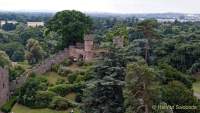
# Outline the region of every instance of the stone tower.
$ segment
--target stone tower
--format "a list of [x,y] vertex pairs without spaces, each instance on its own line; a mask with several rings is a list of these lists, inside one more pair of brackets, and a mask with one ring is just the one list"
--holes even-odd
[[9,78],[8,71],[7,70],[0,67],[0,106],[2,106],[9,98],[9,93],[10,95],[9,90]]
[[85,35],[84,41],[84,45],[85,57],[84,55],[85,59],[84,57],[85,61],[89,61],[89,60],[93,59],[94,55],[94,51],[93,50],[94,46],[94,42],[93,39],[94,35],[90,35],[92,34],[88,35]]

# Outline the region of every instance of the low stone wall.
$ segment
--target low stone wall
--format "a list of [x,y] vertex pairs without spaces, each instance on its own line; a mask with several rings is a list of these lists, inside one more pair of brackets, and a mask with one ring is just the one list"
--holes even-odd
[[40,74],[42,74],[50,70],[52,65],[55,64],[59,64],[63,62],[67,57],[68,59],[68,53],[69,55],[67,47],[64,51],[61,51],[56,54],[53,56],[49,58],[44,60],[44,61],[33,68],[32,67],[32,72]]
[[76,46],[70,46],[69,49],[69,57],[72,57],[78,59],[82,54],[83,58],[85,56],[85,52],[84,49],[80,49],[75,47]]
[[86,35],[85,41],[83,47],[83,44],[77,44],[77,48],[76,46],[70,46],[62,51],[61,51],[54,55],[46,59],[42,62],[32,68],[31,70],[27,71],[21,75],[22,76],[16,78],[16,80],[11,81],[10,84],[10,89],[11,91],[15,91],[16,89],[21,87],[23,85],[30,74],[31,73],[43,74],[44,73],[50,70],[53,64],[58,64],[62,63],[65,59],[71,57],[76,58],[78,59],[81,55],[85,61],[90,61],[94,56],[93,46],[94,46],[92,38],[92,35]]
[[0,67],[0,107],[8,100],[10,95],[9,86],[9,78],[8,71],[7,70]]
[[12,81],[11,81],[9,85],[10,86],[10,90],[11,94],[11,96],[13,92],[17,89],[21,87],[25,82],[28,76],[28,72],[23,73],[20,77],[15,78],[17,79]]
[[52,65],[55,64],[59,64],[63,62],[67,57],[68,59],[68,49],[64,49],[66,50],[61,51],[54,55],[49,58],[45,59],[44,61],[37,65],[32,68],[32,69],[25,72],[19,77],[15,78],[17,79],[10,82],[10,91],[13,92],[17,89],[21,87],[25,82],[31,73],[43,74],[44,73],[50,70],[51,70]]

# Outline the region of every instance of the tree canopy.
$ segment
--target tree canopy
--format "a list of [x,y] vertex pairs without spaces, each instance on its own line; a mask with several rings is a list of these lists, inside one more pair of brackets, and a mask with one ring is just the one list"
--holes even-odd
[[54,17],[48,22],[47,26],[48,30],[47,33],[51,32],[52,31],[56,32],[63,37],[60,37],[62,38],[57,40],[61,40],[62,44],[61,42],[60,48],[62,49],[68,46],[70,45],[68,44],[74,44],[76,42],[82,42],[83,40],[84,34],[88,32],[90,30],[92,23],[90,17],[86,15],[85,14],[78,11],[72,10],[67,10],[63,11],[56,13]]
[[0,51],[0,66],[3,67],[11,65],[11,62],[8,55],[3,51]]

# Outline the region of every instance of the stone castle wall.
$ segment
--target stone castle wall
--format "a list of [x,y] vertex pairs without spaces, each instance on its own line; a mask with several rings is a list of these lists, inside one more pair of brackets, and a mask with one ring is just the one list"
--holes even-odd
[[9,86],[9,78],[8,71],[7,70],[0,67],[0,106],[2,106],[9,98],[10,93]]
[[[93,59],[94,57],[95,52],[94,51],[94,42],[93,40],[94,36],[92,35],[85,35],[84,42],[84,46],[82,48],[75,46],[70,46],[69,49],[69,57],[72,57],[76,60],[80,58],[81,58],[86,61],[89,61]],[[80,45],[79,43],[78,45]]]
[[[72,57],[76,59],[80,58],[81,55],[85,61],[89,61],[92,59],[94,59],[96,54],[101,53],[94,50],[94,44],[92,38],[94,36],[90,35],[86,35],[85,38],[84,47],[80,47],[83,45],[79,44],[77,44],[81,46],[70,46],[70,47],[63,50],[54,55],[49,58],[45,59],[44,61],[39,64],[35,66],[30,70],[29,70],[24,73],[19,77],[16,78],[16,80],[14,80],[11,82],[10,83],[10,89],[11,91],[15,91],[16,89],[21,87],[23,85],[30,74],[31,73],[33,72],[38,74],[42,74],[50,70],[53,64],[59,64],[63,62],[66,58],[68,58]],[[123,40],[124,42],[123,38],[119,37],[118,37],[113,40],[114,45],[115,45],[118,47],[123,47],[124,45]],[[3,71],[4,74],[8,74],[7,73]],[[0,85],[0,92],[2,87]],[[105,52],[105,51],[106,50],[102,51]],[[8,91],[5,89],[4,89],[4,90]],[[3,81],[5,81],[4,79]],[[1,80],[0,82],[1,84]],[[5,97],[5,94],[4,95]]]
[[[8,71],[2,68],[0,68],[0,106],[9,99],[10,94],[12,95],[13,92],[17,89],[21,87],[25,82],[31,73],[43,74],[44,73],[50,70],[53,64],[58,64],[62,63],[65,59],[71,57],[76,58],[78,59],[81,55],[85,61],[89,61],[89,60],[93,59],[94,56],[93,45],[94,47],[92,37],[91,35],[86,35],[86,38],[84,44],[77,44],[80,46],[70,46],[70,47],[63,50],[54,55],[49,58],[45,59],[44,61],[37,65],[32,68],[32,69],[25,72],[20,76],[16,78],[17,79],[10,82],[9,83],[9,78]],[[83,45],[85,46],[82,46]]]
[[9,84],[11,94],[11,96],[13,92],[17,89],[21,87],[25,82],[27,78],[29,73],[31,73],[31,71],[28,71],[24,73],[20,76],[16,78],[16,80],[11,81]]
[[53,56],[49,58],[44,60],[44,61],[33,68],[32,67],[32,72],[40,74],[42,74],[50,70],[52,65],[54,64],[58,64],[62,63],[65,59],[69,57],[68,54],[69,56],[69,52],[67,47],[65,50],[64,48],[64,50],[59,52]]
[[[11,82],[10,83],[10,89],[11,91],[15,91],[16,89],[21,87],[23,85],[30,74],[31,73],[43,74],[44,73],[50,70],[53,64],[58,64],[62,63],[66,58],[74,57],[72,58],[78,59],[81,55],[85,61],[89,61],[94,58],[93,44],[92,35],[86,35],[85,41],[84,43],[84,47],[82,48],[79,47],[81,46],[70,46],[70,47],[65,49],[50,57],[44,60],[44,61],[37,65],[32,68],[31,70],[27,71],[21,75],[22,76],[16,78],[16,80],[14,80]],[[80,45],[82,44],[77,44]]]
[[68,49],[66,49],[64,50],[59,52],[53,56],[50,56],[52,57],[46,59],[42,62],[39,64],[35,66],[30,70],[25,72],[19,77],[16,78],[16,80],[14,80],[11,82],[10,83],[10,89],[12,92],[16,90],[16,89],[21,87],[25,82],[29,75],[32,73],[42,74],[50,70],[51,70],[52,65],[55,64],[59,64],[63,62],[67,57],[68,59]]

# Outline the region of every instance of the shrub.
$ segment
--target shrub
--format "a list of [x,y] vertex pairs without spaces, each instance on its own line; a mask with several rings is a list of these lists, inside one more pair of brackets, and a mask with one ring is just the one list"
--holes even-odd
[[[191,106],[189,105],[197,106],[197,108],[199,107],[199,103],[197,98],[193,96],[193,92],[192,90],[187,88],[184,84],[178,81],[172,81],[170,82],[161,89],[162,95],[162,100],[167,103],[167,104],[173,106],[173,105],[177,106],[175,105],[186,106]],[[191,109],[174,109],[174,112],[177,113],[190,113],[191,111]]]
[[1,110],[6,113],[9,113],[12,109],[12,108],[16,102],[17,98],[16,100],[16,97],[14,97],[12,98],[1,107]]
[[62,84],[56,85],[52,87],[49,88],[49,91],[55,92],[57,94],[61,96],[65,96],[71,92],[80,92],[78,93],[82,92],[82,88],[84,87],[84,84],[80,83],[77,83],[73,84]]
[[59,96],[55,96],[50,104],[49,108],[50,107],[52,109],[61,110],[65,110],[69,108],[70,106],[71,108],[71,106],[67,99],[64,98]]
[[79,103],[82,102],[82,96],[79,92],[76,96],[75,101]]
[[56,85],[50,88],[49,87],[49,91],[52,91],[61,96],[64,96],[71,92],[71,87],[73,87],[69,84],[58,84],[60,85]]
[[77,74],[70,74],[69,73],[68,78],[69,83],[73,84],[74,82],[75,80],[76,82]]
[[58,72],[59,66],[59,64],[53,64],[51,67],[51,71],[56,72]]
[[11,80],[15,80],[16,78],[17,77],[21,75],[19,74],[21,74],[26,70],[21,66],[16,66],[14,67],[9,69],[9,73],[10,77],[9,75],[10,79]]
[[37,106],[35,103],[36,99],[35,97],[37,93],[37,91],[43,90],[43,91],[47,90],[48,86],[47,79],[45,78],[34,76],[36,77],[30,77],[26,82],[20,89],[20,92],[18,96],[18,102],[23,105],[25,105],[29,107],[36,107],[34,106],[38,107]]
[[62,76],[66,76],[71,73],[73,72],[69,69],[63,66],[60,66],[58,70],[58,74]]
[[53,92],[49,91],[38,91],[36,94],[35,98],[36,98],[35,106],[36,105],[35,107],[40,108],[44,108],[49,106],[50,102],[51,102],[53,97],[57,95]]
[[82,93],[82,89],[86,86],[85,85],[84,83],[75,83],[71,85],[71,91],[74,92]]
[[79,71],[78,73],[81,75],[85,75],[85,71]]
[[77,61],[77,65],[79,66],[83,66],[84,65],[84,61],[80,60],[81,61]]
[[86,75],[78,75],[75,82],[77,83],[89,80],[91,77],[89,74],[84,74]]
[[77,76],[77,77],[75,82],[78,83],[84,81],[85,81],[84,78],[84,76],[81,75]]
[[173,81],[173,80],[182,82],[183,83],[189,88],[193,87],[192,86],[192,81],[193,83],[192,77],[181,72],[171,66],[167,64],[162,63],[158,65],[159,69],[161,70],[163,75],[159,78],[162,78],[161,81],[163,84],[169,84],[167,83],[172,81]]
[[56,81],[56,85],[63,84],[66,82],[64,79],[60,79],[60,78]]
[[61,63],[65,66],[69,66],[74,63],[73,62],[71,59],[70,59],[65,59],[63,63]]
[[87,67],[88,66],[92,66],[93,64],[93,62],[84,62],[84,65],[82,65]]

